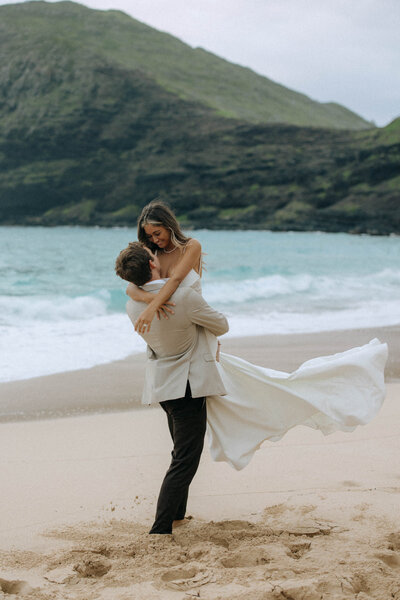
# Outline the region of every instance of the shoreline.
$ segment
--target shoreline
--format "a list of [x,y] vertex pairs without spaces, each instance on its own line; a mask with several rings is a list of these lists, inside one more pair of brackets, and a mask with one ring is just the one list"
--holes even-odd
[[[83,415],[111,413],[149,408],[140,404],[146,358],[144,353],[130,355],[125,359],[85,369],[8,382],[0,383],[0,423],[61,418]],[[385,373],[387,382],[395,382],[400,380],[400,325],[395,326],[363,329],[329,331],[312,333],[252,336],[221,339],[223,352],[241,357],[255,364],[277,370],[289,372],[296,370],[302,363],[314,357],[329,355],[368,343],[372,339],[377,337],[383,342],[387,342],[389,347],[389,357]]]
[[[342,229],[291,229],[280,229],[270,228],[253,224],[249,227],[237,226],[224,226],[221,224],[217,227],[198,226],[193,223],[184,223],[182,226],[186,233],[197,231],[219,231],[242,232],[267,232],[277,234],[285,233],[296,234],[319,234],[336,235],[341,234],[362,237],[360,236],[379,237],[400,237],[400,233],[397,230],[385,232],[379,232],[375,230],[357,231],[353,229],[344,230]],[[109,230],[136,231],[137,227],[137,221],[132,222],[130,225],[122,224],[118,225],[101,223],[97,224],[81,224],[67,223],[52,224],[41,222],[18,222],[15,221],[11,222],[0,222],[0,228],[20,228],[26,229],[30,228],[37,229],[42,228],[46,230],[51,229],[62,229]]]

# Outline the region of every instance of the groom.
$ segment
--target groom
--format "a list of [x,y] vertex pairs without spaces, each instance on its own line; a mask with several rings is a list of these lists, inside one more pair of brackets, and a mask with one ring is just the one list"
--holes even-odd
[[[189,287],[180,287],[170,298],[175,304],[174,315],[167,319],[154,320],[150,332],[141,334],[148,345],[148,358],[142,402],[148,404],[159,402],[167,416],[169,429],[173,442],[172,461],[163,481],[159,495],[154,523],[149,534],[172,534],[172,522],[182,520],[185,515],[189,486],[198,468],[206,429],[206,395],[224,395],[226,391],[217,369],[215,358],[210,352],[205,329],[218,336],[228,332],[228,324],[226,318],[207,304],[200,294]],[[146,291],[156,293],[166,282],[160,278],[160,264],[157,256],[136,241],[121,252],[116,261],[116,272],[120,277],[141,287]],[[143,303],[128,299],[127,313],[134,324],[144,307]]]

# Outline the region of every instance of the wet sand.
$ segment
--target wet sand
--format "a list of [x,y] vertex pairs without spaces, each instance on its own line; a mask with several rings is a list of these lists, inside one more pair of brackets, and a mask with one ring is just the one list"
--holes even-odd
[[[63,417],[70,415],[110,412],[142,408],[140,403],[146,354],[135,354],[126,359],[88,369],[0,384],[0,422]],[[400,379],[400,326],[386,328],[336,331],[316,333],[234,338],[222,338],[222,351],[239,356],[253,363],[274,369],[290,372],[299,367],[301,363],[317,356],[328,355],[367,343],[375,337],[389,344],[389,358],[386,371],[387,381]]]

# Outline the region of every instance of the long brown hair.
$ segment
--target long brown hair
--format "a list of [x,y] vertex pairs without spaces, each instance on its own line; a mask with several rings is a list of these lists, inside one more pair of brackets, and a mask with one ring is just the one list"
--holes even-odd
[[[139,241],[153,252],[160,250],[157,245],[150,242],[144,229],[145,225],[149,224],[155,226],[162,226],[170,231],[171,241],[173,245],[179,247],[182,252],[190,240],[182,231],[178,222],[172,210],[163,202],[155,200],[151,202],[143,208],[140,216],[138,220],[138,229],[137,233]],[[198,265],[200,278],[204,265],[202,252]]]
[[144,227],[148,224],[155,226],[162,226],[170,231],[171,239],[172,244],[183,249],[190,240],[182,231],[176,218],[172,211],[167,205],[160,201],[153,201],[144,207],[138,220],[138,240],[152,251],[159,250],[157,245],[148,240]]

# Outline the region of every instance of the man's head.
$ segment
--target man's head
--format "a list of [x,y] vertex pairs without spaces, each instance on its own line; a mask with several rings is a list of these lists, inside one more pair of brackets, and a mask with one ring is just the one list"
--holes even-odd
[[125,280],[141,286],[150,281],[160,278],[160,265],[158,257],[152,253],[149,249],[143,246],[138,242],[130,242],[128,247],[122,250],[116,260],[115,268],[116,274]]

